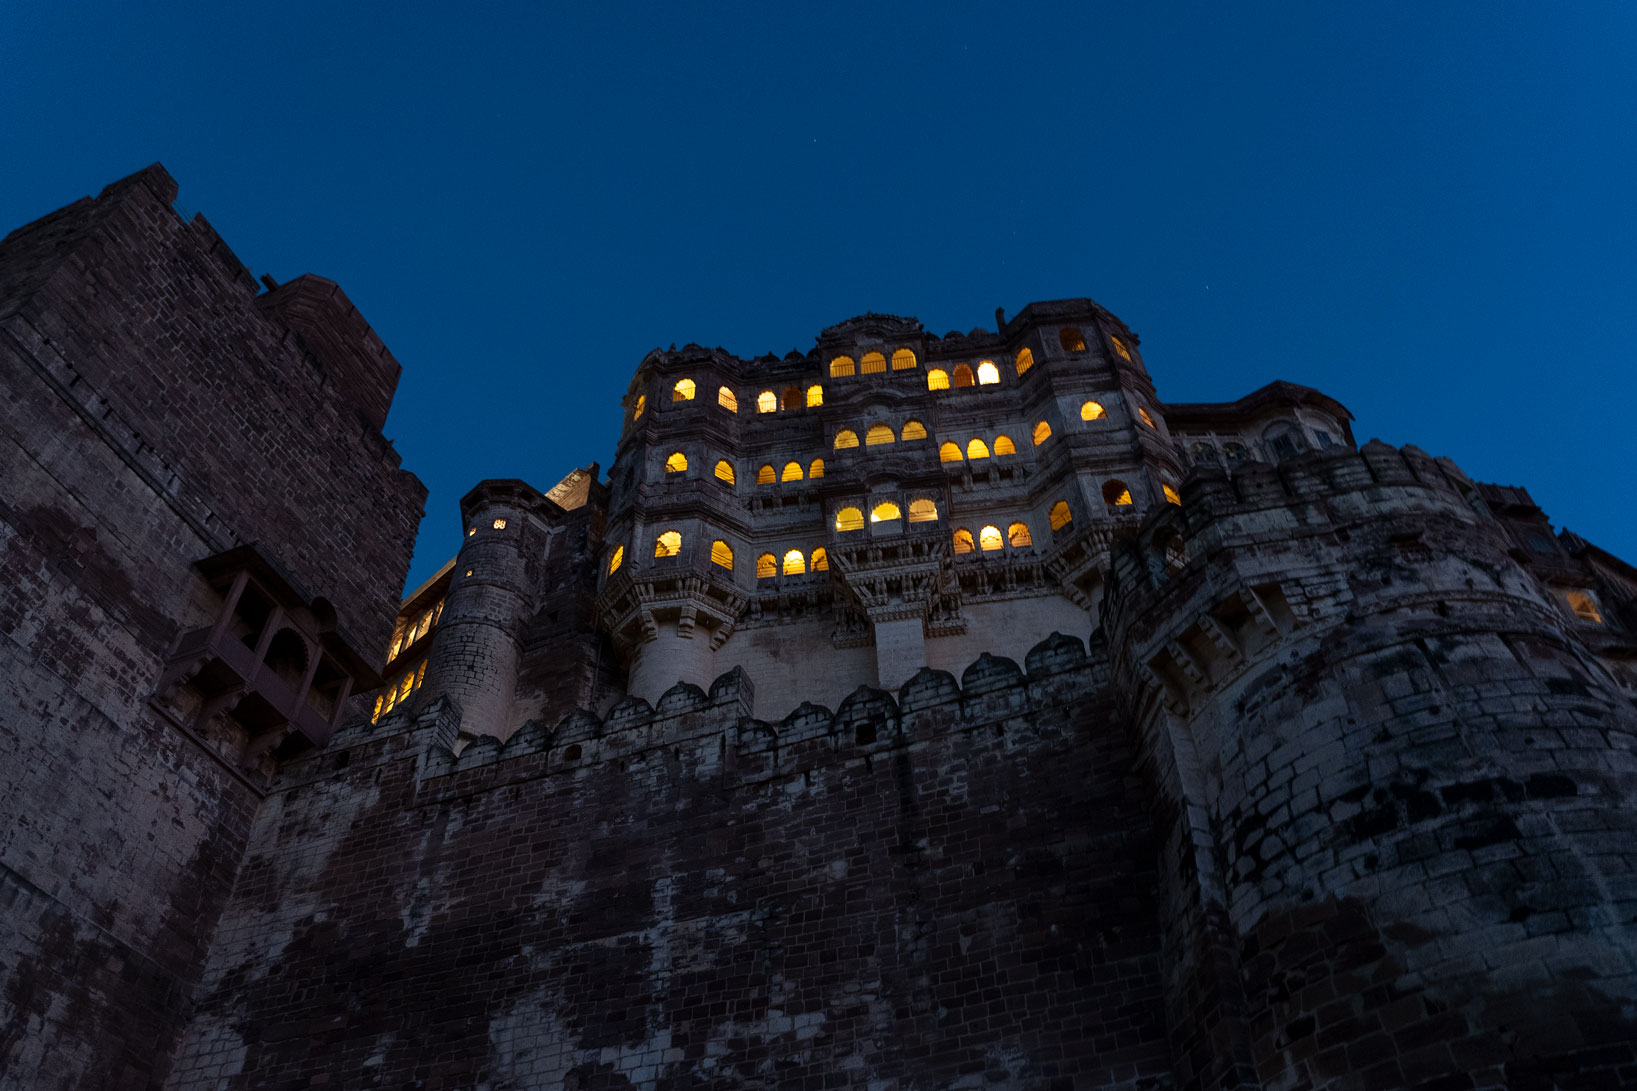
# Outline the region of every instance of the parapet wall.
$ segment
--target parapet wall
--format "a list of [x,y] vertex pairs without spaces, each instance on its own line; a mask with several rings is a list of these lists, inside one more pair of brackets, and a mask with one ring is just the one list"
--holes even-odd
[[770,1086],[798,1076],[877,1086],[1164,1087],[1169,1070],[1160,1006],[1151,842],[1123,726],[1104,697],[1106,670],[1075,638],[1054,637],[1017,664],[984,656],[961,675],[923,671],[898,697],[862,688],[834,711],[806,705],[776,725],[746,717],[751,695],[742,671],[720,677],[708,691],[679,685],[653,706],[629,700],[601,719],[578,713],[550,728],[529,724],[508,741],[460,738],[443,704],[339,732],[327,752],[292,766],[263,811],[171,1087],[277,1086],[316,1071],[370,1072],[383,1087],[439,1075],[451,1086]]

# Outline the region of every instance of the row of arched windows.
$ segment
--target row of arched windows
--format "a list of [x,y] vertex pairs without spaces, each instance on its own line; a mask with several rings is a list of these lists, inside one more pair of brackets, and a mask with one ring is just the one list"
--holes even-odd
[[[822,478],[824,474],[824,460],[816,457],[804,468],[800,462],[792,461],[786,462],[781,470],[776,470],[773,464],[763,464],[757,470],[755,480],[757,484],[770,484],[779,481],[790,481]],[[686,472],[689,467],[689,460],[683,451],[674,451],[665,458],[664,469],[667,474]],[[729,485],[736,484],[736,474],[733,464],[724,459],[718,459],[713,468],[713,477]]]
[[981,527],[976,539],[968,528],[957,528],[953,533],[953,549],[956,554],[966,554],[978,551],[997,551],[1008,545],[1015,548],[1032,546],[1032,536],[1026,522],[1012,522],[1004,534],[997,525],[986,525]]
[[[881,351],[866,352],[858,362],[850,355],[837,355],[829,362],[829,376],[835,378],[915,369],[919,366],[915,353],[907,347],[894,350],[890,359]],[[932,391],[997,384],[1001,382],[1000,370],[994,361],[986,359],[974,365],[962,363],[949,370],[934,368],[927,372],[927,388]],[[767,413],[823,405],[823,391],[821,385],[813,384],[803,388],[794,385],[785,387],[781,395],[771,389],[761,390],[755,398],[757,413]],[[1066,327],[1059,331],[1060,343],[1065,351],[1079,354],[1086,351],[1084,337],[1078,328]],[[694,401],[698,385],[690,378],[682,378],[673,385],[671,401]],[[1033,351],[1025,346],[1014,357],[1015,374],[1020,378],[1034,365]],[[733,412],[738,412],[738,397],[728,386],[720,386],[718,392],[718,404]],[[1110,342],[1115,352],[1127,361],[1132,359],[1129,350],[1118,337],[1111,337]],[[645,410],[645,395],[639,395],[633,404],[632,421],[639,419]]]
[[[939,517],[935,501],[928,498],[916,498],[908,502],[908,523],[936,522]],[[839,532],[849,532],[863,529],[865,522],[864,513],[860,507],[846,506],[837,510],[835,517],[835,529]],[[904,518],[905,512],[896,502],[882,500],[871,507],[869,517],[870,523],[884,523],[893,522]]]
[[[781,559],[773,553],[764,553],[757,556],[755,569],[757,578],[766,578],[780,574],[791,575],[828,571],[827,551],[822,547],[817,547],[809,554],[805,554],[799,549],[786,550]],[[653,557],[660,558],[679,556],[682,548],[682,537],[680,531],[672,529],[656,535]],[[710,562],[731,572],[734,568],[735,556],[733,548],[725,540],[717,539],[711,543]],[[616,545],[610,557],[607,571],[610,576],[621,567],[624,557],[624,545]]]
[[[873,446],[891,444],[900,440],[907,442],[927,438],[928,432],[923,423],[913,419],[905,422],[896,437],[891,425],[883,422],[872,425],[865,431],[864,446]],[[860,446],[859,437],[856,431],[849,429],[842,429],[836,433],[833,444],[834,449],[848,449]]]

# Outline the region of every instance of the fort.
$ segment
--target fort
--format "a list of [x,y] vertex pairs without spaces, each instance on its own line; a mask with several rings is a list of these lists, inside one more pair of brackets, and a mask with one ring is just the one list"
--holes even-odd
[[1162,401],[1133,330],[1090,299],[1034,302],[989,328],[933,335],[912,318],[870,313],[821,330],[810,351],[748,359],[694,345],[650,352],[637,366],[621,407],[616,458],[549,481],[483,480],[462,499],[460,552],[400,601],[425,492],[382,435],[400,366],[338,286],[316,275],[258,284],[202,217],[180,218],[175,181],[155,165],[0,241],[0,426],[5,446],[0,530],[0,1088],[451,1088],[1280,1089],[1637,1088],[1637,569],[1548,521],[1523,488],[1484,483],[1417,448],[1356,441],[1346,407],[1320,391],[1279,381],[1223,405]]

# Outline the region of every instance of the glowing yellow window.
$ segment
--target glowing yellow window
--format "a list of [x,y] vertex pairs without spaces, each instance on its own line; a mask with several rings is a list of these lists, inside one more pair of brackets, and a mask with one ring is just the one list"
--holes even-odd
[[1085,351],[1085,343],[1080,329],[1069,327],[1060,330],[1059,338],[1062,348],[1066,351],[1079,353]]
[[990,454],[988,447],[981,438],[974,438],[969,441],[966,450],[966,457],[972,460],[989,458]]
[[1145,408],[1139,407],[1138,412],[1139,417],[1144,424],[1151,428],[1156,428],[1155,422]]
[[725,386],[720,386],[718,393],[718,402],[720,406],[736,413],[738,408],[736,396],[732,390]]
[[617,571],[623,562],[623,545],[616,545],[610,559],[607,571],[610,575]]
[[939,449],[939,456],[940,462],[959,462],[963,460],[963,456],[960,447],[952,442],[944,442]]
[[807,388],[805,396],[805,403],[807,407],[815,407],[823,405],[823,387],[817,384],[813,384]]
[[1128,350],[1122,341],[1116,337],[1112,337],[1111,342],[1116,352],[1125,360],[1130,361],[1132,358]]
[[900,348],[893,353],[891,360],[891,366],[894,371],[913,369],[917,366],[917,359],[913,351],[907,348]]
[[1026,347],[1019,351],[1016,357],[1016,373],[1021,378],[1033,365],[1034,361],[1032,351]]
[[881,352],[872,351],[862,356],[860,374],[868,374],[881,373],[887,371],[887,364],[885,356]]
[[822,478],[824,475],[824,462],[822,458],[816,458],[811,463],[808,470],[808,476],[810,479],[815,478]]
[[782,570],[784,575],[797,575],[804,574],[806,570],[806,561],[801,549],[791,549],[784,554]]
[[1016,453],[1016,448],[1014,443],[1009,436],[1002,434],[996,437],[993,449],[993,453],[998,456],[1003,455],[1007,455]]
[[1032,437],[1034,445],[1038,446],[1051,436],[1052,431],[1048,422],[1044,421],[1039,421],[1033,430]]
[[714,474],[716,478],[729,484],[735,483],[735,474],[733,466],[725,460],[719,460],[716,464],[714,470]]
[[986,360],[979,363],[976,374],[978,385],[997,385],[1000,381],[999,370],[993,361]]
[[863,528],[864,522],[861,510],[855,507],[845,507],[837,511],[835,521],[835,529],[839,532],[855,531]]
[[1572,591],[1567,593],[1567,601],[1574,614],[1580,619],[1596,623],[1603,623],[1603,618],[1591,595],[1582,591]]
[[1003,548],[1004,540],[999,528],[990,524],[982,528],[979,535],[979,543],[981,550],[986,551],[999,550]]
[[910,420],[905,423],[901,429],[900,438],[905,441],[917,440],[927,438],[927,432],[924,424],[916,420]]
[[772,390],[764,390],[757,395],[757,412],[763,414],[776,412],[778,406],[778,398]]
[[859,444],[857,434],[849,429],[843,429],[836,434],[834,442],[834,449],[857,448]]
[[725,541],[715,540],[711,548],[711,562],[731,571],[734,563],[734,557],[732,549]]
[[1116,480],[1110,480],[1103,485],[1103,495],[1106,503],[1111,506],[1127,506],[1133,503],[1132,495],[1128,487],[1123,482]]
[[758,579],[772,577],[777,575],[777,560],[773,554],[765,553],[758,556],[756,562],[756,575]]
[[666,459],[665,466],[666,473],[675,473],[685,471],[688,467],[688,462],[684,453],[680,452],[674,452]]
[[634,421],[639,418],[645,410],[645,395],[638,395],[633,407],[632,419]]
[[855,375],[855,361],[849,356],[841,355],[832,359],[829,365],[829,377],[843,377]]
[[657,558],[676,556],[680,554],[681,536],[677,530],[669,530],[660,534],[656,540],[654,555]]
[[493,519],[492,528],[496,530],[504,530],[508,524],[505,518],[498,518],[494,520]]
[[974,541],[970,531],[964,528],[958,528],[953,533],[953,551],[957,554],[965,554],[974,552]]
[[1176,489],[1169,483],[1162,483],[1162,489],[1165,499],[1169,502],[1176,505],[1180,505],[1181,501],[1180,496]]
[[908,522],[913,523],[935,522],[938,518],[936,504],[932,499],[913,499],[909,505]]
[[1014,522],[1008,527],[1007,536],[1008,544],[1014,547],[1024,547],[1032,545],[1032,538],[1028,526],[1021,522]]
[[1106,413],[1103,406],[1095,400],[1083,403],[1080,410],[1081,420],[1088,421],[1106,418]]
[[972,369],[967,364],[960,364],[954,369],[953,378],[953,386],[958,387],[971,387],[976,385]]
[[377,722],[383,711],[384,697],[378,696],[375,703],[371,718],[372,723]]
[[896,438],[890,425],[880,423],[870,426],[866,434],[865,441],[867,446],[890,444],[895,442]]
[[474,525],[473,527],[469,528],[467,534],[468,538],[476,534],[477,529]]
[[764,464],[757,470],[756,484],[769,484],[776,482],[776,474],[774,468],[769,464]]
[[1072,524],[1072,513],[1066,501],[1058,500],[1049,511],[1049,526],[1054,532]]
[[949,389],[950,382],[948,373],[941,369],[931,369],[927,374],[927,382],[928,390],[932,391]]
[[798,462],[792,461],[786,463],[781,472],[780,481],[798,481],[803,479],[803,470],[801,466]]
[[812,551],[810,569],[814,572],[828,571],[829,568],[826,550],[822,546]]
[[695,397],[696,385],[692,379],[686,378],[680,380],[674,385],[672,398],[673,402],[691,400]]
[[870,519],[872,523],[887,522],[901,518],[901,510],[897,505],[891,502],[881,502],[872,508]]

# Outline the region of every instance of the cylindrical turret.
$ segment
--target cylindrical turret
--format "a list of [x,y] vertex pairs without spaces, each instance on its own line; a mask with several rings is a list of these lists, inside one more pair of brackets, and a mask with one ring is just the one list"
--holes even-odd
[[419,694],[420,705],[444,695],[460,706],[462,731],[506,738],[516,727],[512,713],[518,673],[518,635],[534,592],[531,560],[543,559],[548,543],[550,505],[538,491],[518,480],[492,480],[479,483],[461,502],[465,534],[428,663],[428,677]]
[[[1415,450],[1370,443],[1358,454],[1304,457],[1229,480],[1215,469],[1187,481],[1182,510],[1157,511],[1117,559],[1107,616],[1118,678],[1133,708],[1161,813],[1174,823],[1165,853],[1174,1017],[1198,1017],[1201,991],[1221,991],[1213,1007],[1216,1080],[1250,1057],[1268,1085],[1341,1088],[1436,1086],[1573,1085],[1621,1062],[1610,1051],[1637,1039],[1637,933],[1631,901],[1637,870],[1628,848],[1637,842],[1637,718],[1531,576],[1512,559],[1501,527],[1467,501],[1464,479]],[[1218,949],[1199,940],[1217,927]]]

